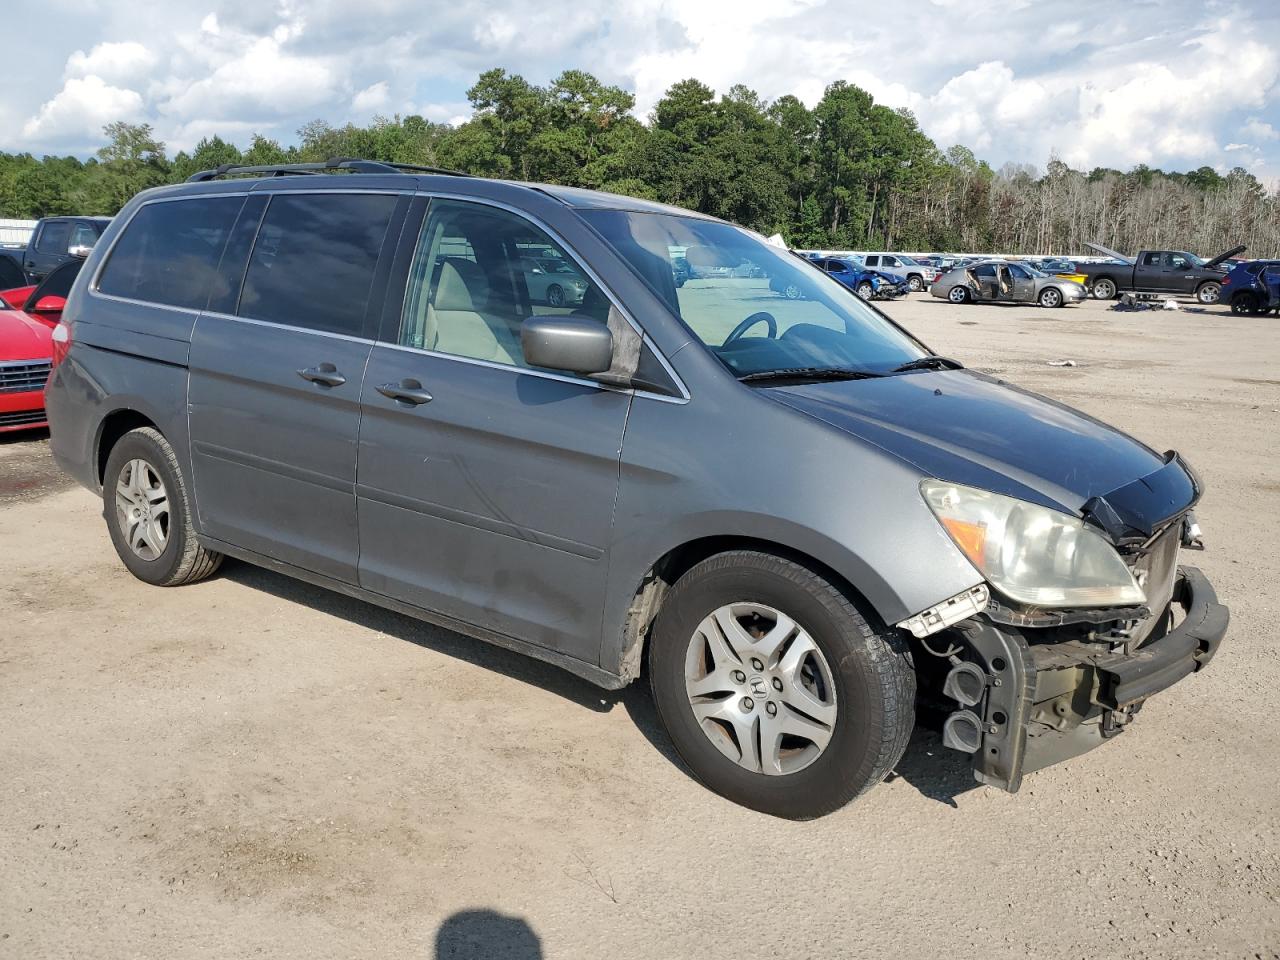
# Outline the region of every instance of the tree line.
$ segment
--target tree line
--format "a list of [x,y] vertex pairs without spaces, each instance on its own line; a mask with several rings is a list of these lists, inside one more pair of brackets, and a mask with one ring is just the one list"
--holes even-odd
[[1269,194],[1254,176],[1239,167],[1222,176],[1207,166],[1185,174],[1140,166],[1126,172],[1107,168],[1078,171],[1051,157],[1044,171],[1014,163],[995,170],[961,144],[942,150],[921,131],[912,113],[877,104],[866,91],[842,81],[832,83],[812,110],[791,94],[768,102],[741,84],[720,95],[694,78],[669,87],[645,123],[633,116],[634,95],[582,71],[569,69],[544,87],[495,68],[482,74],[467,93],[473,118],[455,127],[414,115],[375,119],[368,127],[313,121],[300,128],[296,146],[255,135],[243,148],[214,135],[170,158],[149,125],[118,122],[103,128],[107,143],[90,159],[0,153],[0,217],[31,218],[61,214],[114,214],[135,192],[227,163],[264,164],[323,160],[339,156],[445,167],[477,175],[580,186],[647,198],[699,210],[783,238],[796,247],[1079,254],[1091,240],[1130,254],[1142,248],[1181,248],[1209,254],[1243,242],[1254,256],[1280,255],[1280,194]]

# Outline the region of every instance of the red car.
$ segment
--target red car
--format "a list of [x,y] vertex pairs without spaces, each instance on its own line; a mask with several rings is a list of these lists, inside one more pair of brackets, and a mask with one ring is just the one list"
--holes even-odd
[[47,426],[43,392],[51,370],[53,348],[53,330],[57,325],[66,302],[66,297],[83,261],[76,260],[57,268],[38,286],[29,286],[0,291],[0,433]]

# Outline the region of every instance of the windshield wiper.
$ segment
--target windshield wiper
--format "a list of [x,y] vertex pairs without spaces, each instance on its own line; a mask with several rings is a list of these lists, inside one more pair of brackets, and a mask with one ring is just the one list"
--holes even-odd
[[963,369],[963,364],[953,359],[935,355],[927,355],[900,365],[892,369],[891,374],[923,369]]
[[775,380],[856,380],[876,378],[884,374],[869,371],[838,367],[797,367],[762,371],[744,374],[737,378],[742,382],[761,382]]

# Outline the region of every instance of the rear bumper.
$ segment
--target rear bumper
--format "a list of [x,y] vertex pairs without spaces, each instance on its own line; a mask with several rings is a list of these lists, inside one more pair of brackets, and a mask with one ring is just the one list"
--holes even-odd
[[975,779],[1014,792],[1019,788],[1023,775],[1089,751],[1122,732],[1145,700],[1207,665],[1217,651],[1229,626],[1229,613],[1202,572],[1193,567],[1179,567],[1169,608],[1162,612],[1162,619],[1179,607],[1184,615],[1176,627],[1130,653],[1099,653],[1097,643],[1027,643],[1034,633],[975,618],[958,626],[989,679],[982,702],[951,715],[968,714],[960,726],[971,733],[963,749],[971,751]]

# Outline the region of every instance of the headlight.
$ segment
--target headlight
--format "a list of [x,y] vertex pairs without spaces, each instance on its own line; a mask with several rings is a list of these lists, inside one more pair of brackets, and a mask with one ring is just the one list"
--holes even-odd
[[1023,604],[1041,607],[1125,606],[1144,604],[1147,598],[1114,548],[1077,518],[1024,501],[965,486],[930,479],[921,482],[922,495],[957,546],[991,584],[1009,598]]

